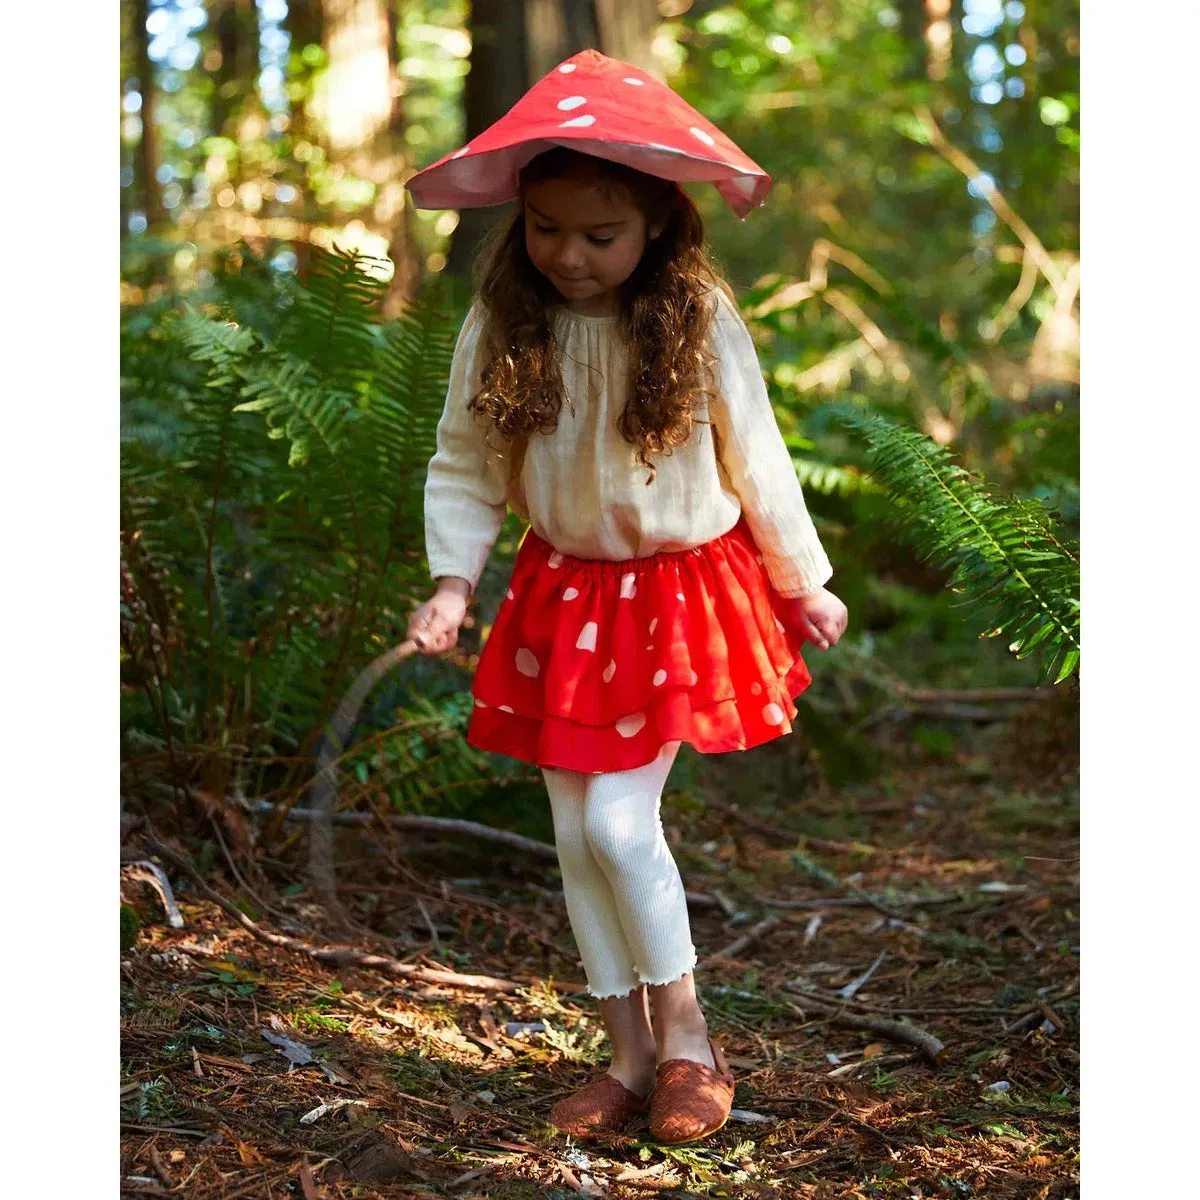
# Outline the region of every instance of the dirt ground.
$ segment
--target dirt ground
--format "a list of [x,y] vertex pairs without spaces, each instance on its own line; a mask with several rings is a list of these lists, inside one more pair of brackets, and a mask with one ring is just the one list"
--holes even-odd
[[[593,1196],[918,1197],[1060,1200],[1078,1196],[1078,778],[1072,713],[1040,703],[1003,722],[930,722],[923,737],[904,721],[873,731],[882,773],[868,782],[831,787],[795,737],[753,753],[691,763],[685,791],[670,791],[663,810],[693,904],[693,936],[704,961],[696,979],[711,1028],[738,1077],[734,1119],[696,1147],[660,1147],[644,1129],[600,1142],[572,1143],[544,1123],[549,1107],[607,1061],[595,1004],[584,992],[553,862],[474,839],[350,830],[338,832],[340,895],[362,929],[341,942],[418,967],[492,977],[489,987],[442,984],[357,965],[331,965],[253,934],[166,861],[185,924],[171,929],[151,889],[126,874],[121,893],[145,923],[121,959],[121,1195],[210,1198],[555,1197]],[[259,866],[255,890],[220,860],[205,874],[210,886],[272,933],[318,948],[326,916],[303,887],[303,840]],[[902,1030],[861,1027],[881,1020],[909,1022]]]

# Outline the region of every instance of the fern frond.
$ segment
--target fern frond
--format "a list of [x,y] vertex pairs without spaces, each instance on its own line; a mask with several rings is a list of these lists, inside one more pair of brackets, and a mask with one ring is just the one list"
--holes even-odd
[[1007,636],[1010,650],[1020,659],[1037,650],[1045,675],[1058,684],[1076,669],[1080,659],[1079,564],[1077,548],[1063,536],[1051,513],[1037,501],[992,495],[939,445],[916,430],[897,425],[878,414],[845,405],[833,406],[841,421],[864,436],[872,468],[904,516],[897,524],[901,533],[928,561],[952,572],[949,584],[971,607],[990,609],[992,624],[985,636]]

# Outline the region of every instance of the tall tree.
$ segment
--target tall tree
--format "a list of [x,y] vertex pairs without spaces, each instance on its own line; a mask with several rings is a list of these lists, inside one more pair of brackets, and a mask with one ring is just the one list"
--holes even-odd
[[308,112],[317,119],[330,160],[358,179],[369,180],[374,186],[374,198],[369,209],[361,213],[364,223],[386,236],[395,271],[386,309],[393,312],[413,294],[420,279],[421,265],[413,242],[401,179],[408,160],[403,137],[404,115],[397,71],[396,24],[385,0],[321,0],[321,34],[327,62]]
[[[472,45],[470,65],[464,88],[464,104],[467,141],[476,136],[505,113],[528,88],[527,43],[524,0],[473,0],[470,18]],[[447,270],[456,275],[467,276],[482,238],[497,219],[495,209],[462,209],[448,257]]]
[[162,221],[164,215],[157,172],[159,164],[159,156],[155,118],[156,90],[153,67],[149,52],[149,37],[147,27],[150,0],[133,0],[133,25],[132,34],[135,50],[135,61],[141,104],[140,112],[141,130],[135,161],[135,184],[148,225],[152,226]]

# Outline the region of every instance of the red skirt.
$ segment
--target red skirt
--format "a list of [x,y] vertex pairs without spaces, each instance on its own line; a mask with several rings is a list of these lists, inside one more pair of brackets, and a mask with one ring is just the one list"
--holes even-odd
[[472,745],[538,765],[596,773],[630,769],[652,762],[665,742],[687,742],[705,754],[748,749],[789,732],[797,710],[792,702],[812,681],[800,652],[804,638],[784,623],[789,602],[774,592],[744,521],[728,533],[695,549],[618,562],[579,559],[563,555],[530,530],[519,547],[505,599],[480,657],[472,689],[475,703],[466,738]]

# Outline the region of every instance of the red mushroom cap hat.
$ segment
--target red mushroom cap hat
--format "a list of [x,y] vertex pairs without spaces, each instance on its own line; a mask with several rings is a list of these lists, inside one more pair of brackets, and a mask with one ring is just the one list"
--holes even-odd
[[415,206],[423,208],[466,208],[499,204],[518,197],[520,171],[533,157],[556,146],[565,146],[673,181],[711,181],[740,219],[762,204],[771,182],[769,175],[681,97],[646,71],[588,48],[563,62],[537,83],[503,116],[465,146],[412,176],[406,184]]

